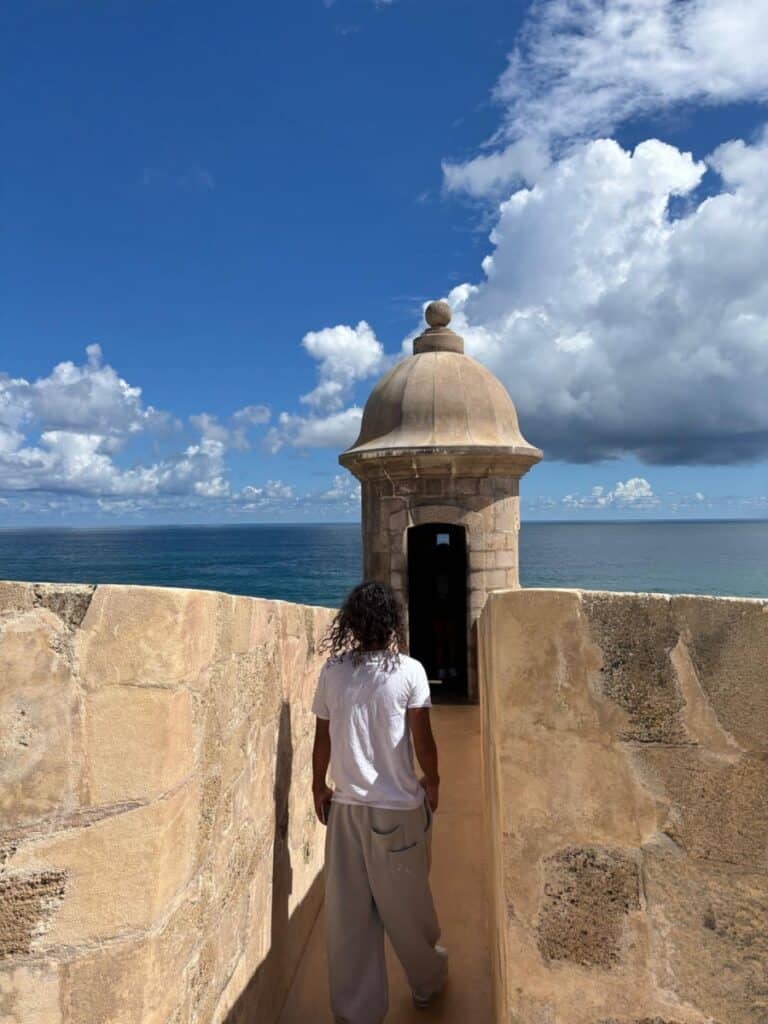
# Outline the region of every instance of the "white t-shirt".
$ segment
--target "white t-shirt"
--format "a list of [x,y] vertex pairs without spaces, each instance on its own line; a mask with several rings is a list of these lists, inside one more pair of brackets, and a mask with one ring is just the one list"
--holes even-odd
[[405,655],[380,652],[366,652],[356,665],[350,653],[327,660],[320,673],[312,709],[318,717],[330,720],[331,751],[330,770],[334,785],[334,801],[346,804],[364,804],[386,809],[410,809],[420,806],[425,797],[414,769],[411,739],[406,709],[432,706],[426,671],[420,662]]

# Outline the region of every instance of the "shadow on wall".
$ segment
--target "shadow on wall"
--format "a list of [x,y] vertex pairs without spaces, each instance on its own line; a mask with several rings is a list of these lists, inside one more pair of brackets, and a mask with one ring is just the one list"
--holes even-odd
[[272,872],[271,941],[268,953],[225,1018],[223,1024],[251,1024],[253,1020],[277,1022],[322,902],[322,874],[318,875],[304,898],[291,915],[290,909],[293,875],[289,842],[290,796],[293,765],[293,748],[290,704],[283,702],[281,706],[276,754],[274,791],[275,819]]

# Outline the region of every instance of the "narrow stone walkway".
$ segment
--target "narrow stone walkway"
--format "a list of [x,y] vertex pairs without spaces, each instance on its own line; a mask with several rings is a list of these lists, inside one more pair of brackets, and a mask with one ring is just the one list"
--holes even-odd
[[[469,706],[439,706],[433,710],[433,725],[439,748],[441,779],[441,804],[434,821],[432,885],[442,929],[441,943],[449,949],[451,975],[446,990],[428,1011],[415,1009],[400,965],[388,947],[388,969],[390,985],[390,1008],[386,1024],[427,1024],[432,1021],[448,1024],[492,1024],[491,965],[485,868],[479,708]],[[279,1024],[333,1024],[328,1004],[323,915],[321,910],[281,1016]]]

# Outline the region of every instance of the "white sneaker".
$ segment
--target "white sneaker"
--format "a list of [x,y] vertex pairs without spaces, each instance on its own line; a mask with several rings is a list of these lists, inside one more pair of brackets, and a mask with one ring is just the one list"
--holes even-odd
[[448,954],[446,949],[439,945],[435,945],[435,951],[445,960],[443,977],[438,987],[430,991],[418,990],[413,990],[412,994],[414,1003],[417,1008],[422,1009],[428,1008],[432,1001],[443,989],[447,980],[448,970]]

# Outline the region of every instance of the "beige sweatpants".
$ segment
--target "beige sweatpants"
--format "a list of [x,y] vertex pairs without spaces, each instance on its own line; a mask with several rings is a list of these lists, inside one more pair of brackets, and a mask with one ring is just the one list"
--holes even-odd
[[337,1024],[380,1024],[388,1010],[388,991],[383,939],[386,931],[413,990],[428,995],[440,987],[448,969],[444,953],[435,949],[440,932],[428,879],[429,874],[432,815],[426,803],[417,809],[395,811],[360,805],[332,804],[328,824],[325,866],[326,878],[325,909],[331,1006]]

